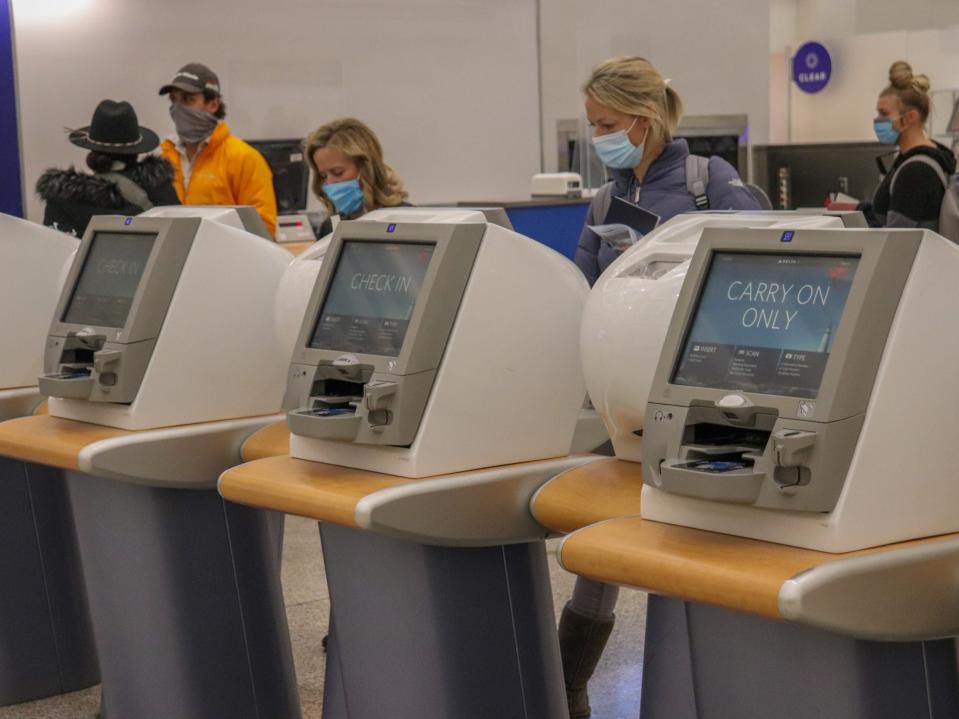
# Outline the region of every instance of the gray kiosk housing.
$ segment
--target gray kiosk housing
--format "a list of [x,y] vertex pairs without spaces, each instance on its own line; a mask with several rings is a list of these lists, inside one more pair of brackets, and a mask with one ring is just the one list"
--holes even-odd
[[[483,224],[444,224],[418,223],[398,224],[384,238],[380,223],[349,222],[338,225],[312,294],[292,360],[284,405],[289,410],[288,423],[293,434],[322,439],[376,445],[408,446],[414,441],[487,225]],[[402,342],[395,355],[345,351],[342,347],[326,347],[316,338],[335,284],[346,280],[341,270],[346,249],[363,245],[400,248],[414,246],[431,253],[415,299]]]
[[[920,231],[855,231],[823,230],[789,233],[780,230],[706,229],[694,255],[671,322],[657,369],[646,412],[643,441],[643,479],[646,484],[674,494],[766,508],[829,513],[838,502],[860,433],[889,330],[924,233]],[[781,262],[818,257],[847,261],[854,273],[838,326],[832,329],[831,345],[818,385],[785,394],[761,393],[737,386],[703,386],[677,379],[683,358],[689,351],[691,331],[703,304],[703,293],[720,256],[734,262],[739,257],[769,257]],[[703,470],[697,466],[712,459],[730,460],[729,468]]]
[[[95,217],[85,236],[69,274],[49,332],[44,358],[44,374],[39,379],[40,393],[51,397],[129,404],[136,397],[157,341],[169,306],[201,220],[196,218],[137,218],[131,226],[129,217]],[[142,236],[138,254],[122,261],[114,257],[101,259],[99,254],[111,239],[120,235],[127,244],[132,236]],[[121,296],[96,295],[97,273],[129,275]],[[94,264],[102,261],[109,264],[100,269]]]

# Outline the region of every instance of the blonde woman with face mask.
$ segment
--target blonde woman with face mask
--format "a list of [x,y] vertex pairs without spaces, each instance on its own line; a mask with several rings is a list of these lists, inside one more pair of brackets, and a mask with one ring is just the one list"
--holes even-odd
[[[680,213],[698,210],[696,200],[687,187],[686,162],[690,154],[686,140],[673,138],[683,112],[682,101],[668,80],[664,79],[649,61],[639,57],[619,57],[607,61],[595,68],[583,88],[587,118],[594,131],[593,143],[598,157],[607,168],[611,180],[610,187],[600,193],[591,205],[576,253],[576,261],[591,285],[622,250],[603,243],[588,226],[603,223],[605,218],[600,216],[601,196],[625,199],[659,216],[663,222]],[[708,160],[708,187],[706,192],[709,208],[715,210],[756,210],[761,208],[752,194],[743,184],[734,168],[718,156]]]
[[914,75],[911,66],[902,60],[891,65],[889,73],[889,84],[878,96],[874,129],[877,138],[881,143],[897,147],[899,154],[874,195],[872,208],[878,225],[889,227],[938,229],[939,214],[948,178],[956,171],[956,158],[950,149],[930,139],[925,128],[931,107],[929,78],[924,75]]
[[[658,215],[663,222],[680,213],[698,210],[697,198],[690,193],[685,170],[690,153],[686,141],[673,137],[682,115],[682,101],[669,82],[663,78],[650,62],[640,57],[618,57],[597,65],[583,88],[587,118],[594,130],[593,144],[611,179],[592,202],[574,259],[591,285],[623,250],[606,244],[589,227],[603,222],[603,194],[607,207],[610,197],[624,199]],[[618,587],[579,577],[573,595],[562,611],[559,633],[570,719],[585,719],[591,715],[587,687],[613,628]],[[714,156],[708,160],[708,207],[718,210],[759,210],[759,204],[729,163]]]
[[[321,126],[304,140],[304,150],[307,161],[313,172],[313,191],[326,207],[330,215],[338,215],[344,219],[354,219],[372,210],[385,207],[408,206],[408,195],[395,171],[385,162],[380,142],[369,126],[354,118],[342,118]],[[328,219],[321,228],[320,237],[332,232],[332,222]]]

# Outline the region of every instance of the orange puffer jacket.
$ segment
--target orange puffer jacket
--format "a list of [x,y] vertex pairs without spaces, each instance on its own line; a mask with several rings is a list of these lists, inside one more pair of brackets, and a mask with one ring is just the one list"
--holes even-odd
[[239,138],[232,135],[227,124],[221,120],[216,127],[207,144],[194,159],[189,184],[185,189],[181,156],[172,140],[166,138],[162,144],[162,154],[173,166],[175,171],[174,186],[182,203],[197,205],[250,205],[254,206],[271,232],[275,234],[277,211],[271,171],[265,159],[259,152]]

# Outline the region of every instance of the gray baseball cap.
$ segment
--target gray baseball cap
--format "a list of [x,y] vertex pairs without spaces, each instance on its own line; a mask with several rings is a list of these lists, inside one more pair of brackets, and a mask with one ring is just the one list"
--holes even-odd
[[159,91],[160,95],[168,94],[172,89],[179,89],[191,93],[210,92],[220,95],[220,85],[217,75],[206,66],[200,63],[188,63],[177,72],[171,82],[161,87]]

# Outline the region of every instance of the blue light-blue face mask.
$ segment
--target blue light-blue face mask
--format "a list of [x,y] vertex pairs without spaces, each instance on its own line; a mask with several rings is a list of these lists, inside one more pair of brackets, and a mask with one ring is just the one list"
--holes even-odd
[[635,118],[629,128],[605,135],[594,137],[592,143],[599,159],[607,168],[622,169],[629,169],[637,167],[641,161],[644,153],[645,135],[642,143],[634,146],[629,139],[628,135],[639,118]]
[[900,132],[894,128],[892,120],[886,119],[874,119],[874,131],[877,138],[880,143],[888,145],[896,144],[900,136]]
[[364,198],[358,178],[346,181],[326,184],[322,187],[334,206],[338,214],[349,216],[354,215],[362,210]]

